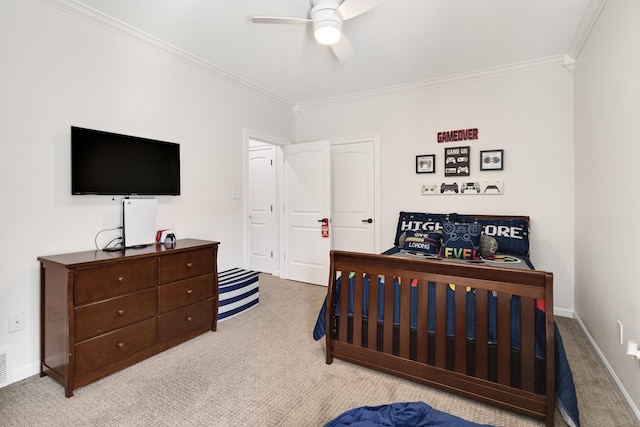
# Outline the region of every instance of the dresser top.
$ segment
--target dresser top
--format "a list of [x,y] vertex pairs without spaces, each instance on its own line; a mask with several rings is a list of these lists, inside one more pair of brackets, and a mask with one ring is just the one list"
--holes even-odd
[[63,265],[66,267],[72,267],[87,263],[104,263],[112,261],[124,261],[137,258],[163,254],[178,253],[189,250],[214,246],[216,248],[220,242],[194,239],[182,239],[176,241],[175,244],[151,244],[142,248],[128,248],[112,252],[101,250],[97,250],[37,257],[38,261],[45,263],[53,263]]

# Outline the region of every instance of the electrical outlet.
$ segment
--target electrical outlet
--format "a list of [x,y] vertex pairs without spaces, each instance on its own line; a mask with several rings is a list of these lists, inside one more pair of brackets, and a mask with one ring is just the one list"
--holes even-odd
[[620,322],[622,321],[617,320],[617,332],[619,343],[622,345],[624,343],[623,338],[623,324]]
[[11,315],[10,314],[8,319],[9,323],[9,333],[15,332],[21,330],[25,329],[25,324],[24,326],[25,321],[24,312],[19,312],[21,313],[16,313]]

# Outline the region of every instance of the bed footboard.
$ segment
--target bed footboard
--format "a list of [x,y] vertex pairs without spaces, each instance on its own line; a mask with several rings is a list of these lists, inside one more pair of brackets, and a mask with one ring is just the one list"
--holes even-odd
[[[521,270],[461,263],[449,263],[438,260],[417,260],[387,256],[339,251],[332,251],[326,313],[326,363],[331,364],[334,357],[536,418],[544,419],[547,425],[553,425],[555,395],[554,380],[554,360],[553,277],[551,273],[532,270]],[[342,282],[343,292],[339,289],[342,278],[350,278]],[[544,304],[550,310],[539,310]]]

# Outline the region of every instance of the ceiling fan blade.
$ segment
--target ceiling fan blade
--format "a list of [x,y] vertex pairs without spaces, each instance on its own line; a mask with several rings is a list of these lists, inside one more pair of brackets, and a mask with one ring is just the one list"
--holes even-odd
[[337,58],[342,62],[349,60],[353,56],[354,52],[351,44],[344,34],[342,34],[339,40],[331,46],[332,49]]
[[259,16],[255,16],[251,18],[252,22],[256,23],[279,24],[304,24],[311,23],[313,20],[305,18],[283,17]]
[[374,8],[384,1],[382,0],[345,0],[336,10],[342,18],[345,21],[354,17],[362,14]]

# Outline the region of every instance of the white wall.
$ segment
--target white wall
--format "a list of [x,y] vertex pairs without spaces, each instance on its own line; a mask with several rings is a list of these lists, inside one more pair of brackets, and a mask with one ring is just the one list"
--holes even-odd
[[[37,0],[0,1],[0,94],[0,143],[2,147],[0,177],[3,200],[0,215],[3,243],[0,247],[0,271],[4,272],[0,286],[0,348],[10,347],[10,373],[12,382],[39,371],[39,266],[36,256],[95,249],[94,238],[98,231],[120,225],[120,199],[103,196],[70,196],[70,126],[73,125],[181,143],[182,164],[182,196],[158,198],[157,226],[174,228],[179,238],[190,237],[220,241],[219,269],[243,266],[242,199],[231,200],[231,188],[243,189],[243,132],[245,128],[288,139],[293,138],[294,122],[290,106],[225,80],[210,72],[101,27]],[[25,312],[26,330],[8,334],[7,316],[19,312]]]
[[[636,233],[633,223],[640,200],[627,190],[640,178],[636,163],[640,149],[634,141],[633,124],[638,115],[640,60],[640,31],[632,18],[640,15],[640,5],[632,0],[609,2],[580,56],[576,70],[576,163],[574,180],[573,75],[559,65],[445,84],[303,108],[295,130],[290,107],[181,61],[36,0],[0,1],[0,94],[0,133],[3,163],[0,178],[4,199],[0,213],[4,244],[0,248],[0,265],[5,277],[0,283],[0,348],[10,346],[12,381],[37,373],[39,360],[39,276],[37,256],[94,248],[94,237],[99,230],[119,225],[120,204],[109,197],[70,195],[69,126],[76,125],[182,143],[182,196],[158,198],[157,225],[175,228],[179,237],[194,237],[221,241],[219,265],[222,269],[242,264],[242,202],[231,198],[231,188],[242,188],[242,129],[249,129],[290,140],[309,140],[378,134],[381,148],[382,248],[391,245],[398,210],[476,213],[526,214],[532,217],[532,258],[537,267],[555,273],[555,311],[568,315],[575,309],[635,404],[640,402],[639,362],[624,358],[623,347],[615,342],[615,320],[625,324],[625,337],[640,338],[638,247],[633,245]],[[420,196],[420,182],[443,179],[443,147],[469,144],[472,148],[471,180],[504,180],[504,196]],[[437,131],[479,127],[480,140],[467,143],[437,144]],[[479,172],[478,159],[480,149],[505,149],[504,172]],[[436,175],[415,175],[415,155],[436,153]],[[8,335],[6,324],[9,313],[26,312],[26,330]]]
[[[577,60],[575,81],[576,181],[576,311],[601,353],[606,359],[635,405],[636,415],[640,417],[640,361],[625,357],[626,339],[640,339],[640,229],[635,222],[640,212],[640,200],[634,185],[640,181],[640,142],[636,128],[640,115],[640,28],[637,21],[640,16],[640,2],[632,0],[618,0],[607,2]],[[624,346],[617,341],[616,323],[618,319],[624,324]]]
[[[504,75],[500,73],[452,81],[445,85],[426,85],[421,89],[374,95],[325,105],[318,104],[303,108],[298,118],[297,141],[374,134],[379,134],[381,165],[381,243],[383,249],[391,248],[399,211],[448,212],[483,214],[518,214],[531,216],[531,257],[536,268],[554,272],[555,304],[557,314],[572,315],[574,307],[574,261],[573,96],[573,75],[561,66],[561,61],[549,61],[545,67]],[[454,181],[444,178],[444,148],[450,147],[471,145],[471,180],[504,180],[504,195],[420,195],[421,181]],[[479,150],[504,149],[504,171],[479,172]],[[456,143],[437,143],[436,132],[466,128],[479,128],[479,140]],[[436,174],[415,174],[415,155],[434,154],[436,158]]]

